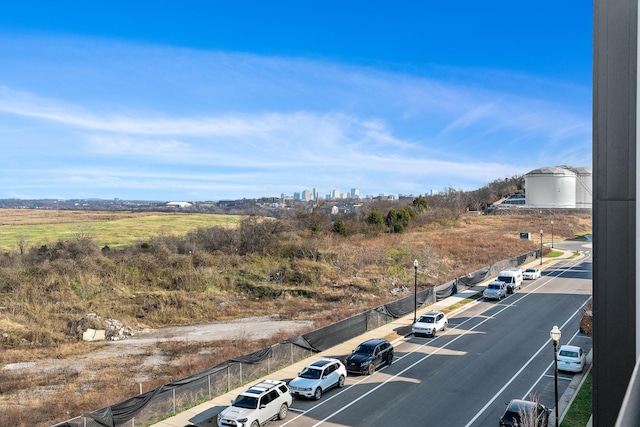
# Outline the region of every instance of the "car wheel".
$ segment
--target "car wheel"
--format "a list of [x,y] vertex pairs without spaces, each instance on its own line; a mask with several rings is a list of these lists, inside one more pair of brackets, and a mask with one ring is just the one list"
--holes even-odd
[[443,326],[443,331],[445,331],[448,325],[448,322],[445,322]]
[[341,375],[340,376],[337,385],[338,388],[340,388],[344,387],[345,381],[345,376]]
[[281,420],[285,419],[287,415],[288,411],[288,407],[287,404],[282,404],[278,413],[278,419]]
[[375,366],[372,361],[368,367],[368,372],[367,370],[368,375],[373,375],[375,372]]
[[319,400],[320,399],[322,395],[322,391],[321,387],[317,387],[314,393],[314,398],[315,400]]
[[256,421],[258,420],[254,421],[251,423],[251,427],[260,427],[258,421]]
[[389,367],[393,362],[394,357],[392,353],[391,352],[387,358],[387,363],[386,363]]

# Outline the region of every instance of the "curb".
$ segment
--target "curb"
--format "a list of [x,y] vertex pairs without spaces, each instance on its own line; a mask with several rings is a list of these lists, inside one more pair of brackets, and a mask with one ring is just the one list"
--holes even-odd
[[[388,337],[394,331],[405,326],[410,328],[413,323],[413,312],[386,324],[324,351],[313,355],[272,373],[272,376],[287,378],[296,373],[312,359],[327,357],[336,357],[336,354],[347,354],[360,342],[370,338]],[[260,380],[255,380],[249,383],[215,397],[201,404],[178,413],[150,426],[153,427],[180,427],[198,425],[215,425],[206,423],[211,420],[213,409],[217,406],[227,406],[229,400],[251,385]],[[428,311],[443,311],[459,302],[481,293],[488,283],[494,279],[492,278],[433,304],[421,307],[417,313],[424,313]],[[548,267],[557,261],[570,258],[574,253],[570,251],[564,251],[562,255],[551,259],[547,257],[547,265],[543,262],[543,266]],[[475,300],[462,305],[458,308],[448,312],[447,316],[467,308],[480,302],[481,298],[475,298]],[[388,340],[393,344],[412,336],[412,333],[402,334],[395,332],[397,337]],[[531,262],[520,266],[521,270],[534,263]],[[535,260],[536,267],[539,261]]]

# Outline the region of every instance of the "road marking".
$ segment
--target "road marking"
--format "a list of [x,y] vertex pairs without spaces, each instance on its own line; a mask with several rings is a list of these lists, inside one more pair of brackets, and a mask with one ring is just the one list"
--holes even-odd
[[[493,396],[471,420],[464,427],[468,427],[472,425],[495,401],[506,389],[515,379],[519,377],[524,370],[549,344],[548,342],[545,342],[527,361],[511,378],[499,391],[495,394]],[[574,316],[577,315],[587,302],[586,300],[560,327],[560,330],[565,327]],[[540,378],[537,379],[540,381]]]
[[[381,382],[372,389],[358,397],[323,419],[312,425],[314,427],[319,426],[379,389],[401,376],[406,372],[447,347],[459,339],[470,333],[486,322],[493,319],[507,309],[513,307],[513,303],[502,305],[495,305],[500,308],[495,314],[488,316],[482,321],[433,351],[386,380]],[[532,357],[493,398],[465,427],[470,426],[488,407],[497,397],[524,369],[549,343],[545,343]],[[346,388],[310,408],[282,424],[283,426],[291,423],[318,407],[346,392]],[[453,327],[447,330],[444,334],[438,335],[425,343],[420,345],[415,349],[398,358],[400,360],[416,352],[420,349],[429,345],[434,341],[457,328]],[[556,276],[550,276],[549,280],[533,289],[535,291],[545,286],[556,278],[562,276],[567,270],[561,272]],[[532,291],[521,296],[514,302],[518,302],[527,297]],[[456,326],[460,326],[478,317],[472,317]],[[363,376],[363,378],[353,384],[355,385],[365,380],[371,376]],[[561,327],[561,330],[569,321],[568,319]],[[375,373],[382,371],[388,367],[386,366]],[[569,318],[570,320],[580,309]]]
[[[535,388],[542,378],[543,377],[550,377],[555,379],[555,375],[553,376],[546,374],[547,371],[553,367],[555,361],[551,361],[549,365],[543,372],[539,377],[538,379],[532,386],[525,394],[522,398],[522,399],[526,399],[532,392],[534,388]],[[577,336],[579,332],[580,331],[576,331],[573,336],[572,336],[568,342],[569,343],[571,343]],[[579,311],[585,306],[586,302],[577,310]],[[575,314],[568,319],[571,319],[577,313],[573,313]],[[560,375],[558,378],[562,378]],[[568,377],[563,377],[566,378]]]

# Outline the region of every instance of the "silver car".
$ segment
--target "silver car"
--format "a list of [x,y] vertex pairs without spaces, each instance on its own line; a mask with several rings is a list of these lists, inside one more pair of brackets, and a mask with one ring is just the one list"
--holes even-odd
[[483,293],[484,300],[492,299],[493,300],[500,300],[507,296],[507,291],[506,284],[501,281],[493,281],[489,283]]

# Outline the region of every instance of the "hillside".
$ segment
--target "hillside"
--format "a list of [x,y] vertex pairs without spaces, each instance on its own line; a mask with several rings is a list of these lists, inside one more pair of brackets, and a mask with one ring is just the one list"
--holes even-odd
[[[591,215],[584,212],[547,212],[531,215],[459,216],[431,210],[419,215],[403,233],[389,233],[364,224],[356,218],[344,220],[345,235],[331,231],[331,222],[304,214],[294,219],[268,220],[246,217],[234,228],[214,226],[172,233],[170,223],[136,238],[139,243],[122,249],[106,249],[87,232],[55,241],[34,242],[22,252],[6,251],[0,263],[0,330],[3,334],[1,359],[2,365],[55,358],[72,361],[98,351],[105,344],[80,342],[77,328],[90,312],[116,323],[126,332],[217,322],[249,317],[274,316],[281,320],[311,322],[309,328],[317,327],[402,296],[413,283],[413,259],[420,260],[419,287],[436,285],[499,260],[540,248],[538,233],[553,221],[556,242],[591,230]],[[93,394],[99,392],[101,405],[117,402],[137,392],[136,379],[145,378],[145,390],[229,358],[286,338],[286,333],[254,340],[240,333],[235,339],[185,343],[163,342],[128,357],[107,357],[94,360],[91,372],[49,369],[46,375],[26,376],[15,370],[0,370],[1,396],[0,415],[14,425],[35,425],[43,422],[28,418],[39,411],[24,411],[36,408],[52,417],[51,422],[97,408]],[[519,232],[530,231],[535,240],[519,239]],[[544,240],[550,241],[550,233],[545,231]],[[90,219],[97,224],[106,219]]]

